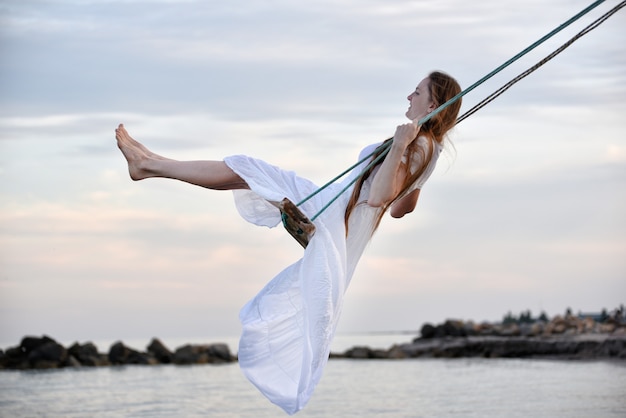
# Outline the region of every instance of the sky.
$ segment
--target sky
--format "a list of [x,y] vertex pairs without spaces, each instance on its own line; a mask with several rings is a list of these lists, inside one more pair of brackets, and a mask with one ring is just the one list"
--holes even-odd
[[[461,1],[355,0],[290,1],[286,0],[176,1],[67,0],[63,1],[3,0],[0,11],[0,343],[15,344],[25,335],[48,335],[62,342],[129,339],[205,339],[239,335],[238,310],[274,275],[300,257],[303,249],[280,227],[272,229],[247,224],[236,212],[231,193],[211,191],[171,180],[131,181],[113,135],[118,123],[155,152],[180,160],[219,159],[232,154],[250,154],[323,184],[352,164],[364,146],[390,137],[404,118],[408,95],[425,75],[436,69],[451,73],[465,88],[592,3],[588,0]],[[615,308],[626,301],[626,16],[624,9],[486,107],[456,127],[432,177],[424,187],[416,211],[402,219],[385,218],[362,259],[346,295],[338,334],[409,330],[450,318],[497,322],[508,312],[559,315],[569,308],[576,313]],[[464,98],[462,112],[549,53],[619,2],[608,1]]]

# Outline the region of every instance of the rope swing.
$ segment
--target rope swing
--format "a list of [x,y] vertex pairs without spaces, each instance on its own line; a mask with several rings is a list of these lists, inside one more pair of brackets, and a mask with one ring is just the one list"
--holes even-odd
[[[283,226],[305,249],[315,232],[313,221],[319,216],[346,191],[368,170],[373,167],[385,157],[391,147],[392,141],[383,144],[373,152],[354,164],[322,186],[301,201],[295,204],[286,197],[279,205]],[[597,27],[621,9],[626,6],[626,0],[620,3],[581,31],[556,50],[531,67],[524,71],[492,93],[457,119],[456,124],[466,119],[491,102],[515,84],[533,72],[570,46],[576,41]],[[434,116],[482,84],[556,34],[604,2],[606,0],[598,0],[526,48],[469,87],[438,107],[432,112],[417,122],[418,125],[422,125]],[[367,167],[328,202],[313,216],[309,218],[297,208],[361,164],[369,159],[382,148],[383,153],[369,163]]]

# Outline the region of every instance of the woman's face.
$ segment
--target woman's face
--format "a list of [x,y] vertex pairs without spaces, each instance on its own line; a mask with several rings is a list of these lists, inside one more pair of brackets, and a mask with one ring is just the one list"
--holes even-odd
[[431,98],[429,85],[430,81],[427,77],[420,82],[416,88],[407,98],[409,100],[410,104],[409,108],[406,113],[406,117],[412,121],[416,121],[426,116],[430,112],[436,108]]

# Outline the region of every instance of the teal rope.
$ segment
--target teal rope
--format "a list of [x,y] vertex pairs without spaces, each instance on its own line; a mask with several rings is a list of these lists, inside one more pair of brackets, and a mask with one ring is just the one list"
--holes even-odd
[[626,1],[622,1],[622,2],[593,22],[557,49],[529,68],[521,73],[517,76],[509,81],[489,95],[483,100],[467,111],[456,120],[456,124],[458,124],[469,117],[501,95],[511,87],[562,52],[580,38],[596,28],[610,17],[626,6]]
[[[422,125],[436,115],[482,84],[525,55],[564,29],[607,0],[597,0],[589,6],[520,52],[479,80],[443,104],[438,107],[428,115],[417,121],[418,125]],[[377,149],[359,161],[331,180],[301,201],[295,206],[300,206],[356,167],[371,158],[378,150]],[[354,179],[347,185],[332,199],[319,210],[311,219],[312,222],[319,216],[362,176],[362,174]],[[389,151],[393,142],[381,145],[384,149],[382,153],[364,169],[362,173],[378,163]]]
[[[312,222],[322,213],[333,203],[349,188],[363,175],[361,174],[351,181],[338,193],[317,212],[311,219]],[[377,157],[362,171],[365,172],[376,165],[389,151],[390,146],[386,146],[386,149]],[[357,164],[357,165],[369,158],[374,154],[372,152],[368,157]],[[320,190],[319,190],[314,193],[317,194]]]

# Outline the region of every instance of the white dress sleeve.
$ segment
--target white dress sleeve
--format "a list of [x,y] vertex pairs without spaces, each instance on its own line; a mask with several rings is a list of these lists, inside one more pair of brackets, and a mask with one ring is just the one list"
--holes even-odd
[[[407,191],[405,195],[417,189],[421,189],[424,184],[428,179],[434,170],[439,156],[442,150],[442,146],[436,141],[429,141],[425,136],[420,136],[418,139],[418,147],[424,150],[424,154],[417,152],[411,163],[410,172],[413,174],[418,171],[424,162],[424,158],[423,155],[428,155],[428,153],[432,152],[432,157],[428,165],[422,174]],[[407,160],[408,156],[405,154],[402,159],[403,164],[407,164]],[[434,148],[429,145],[429,142],[433,144]]]

